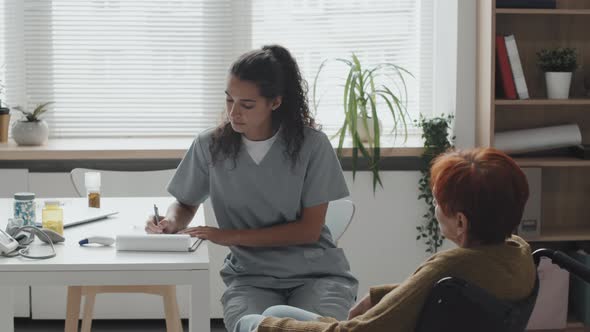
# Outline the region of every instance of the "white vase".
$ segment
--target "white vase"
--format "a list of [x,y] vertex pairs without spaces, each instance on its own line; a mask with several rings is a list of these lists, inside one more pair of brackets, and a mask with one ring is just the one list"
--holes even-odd
[[569,96],[570,85],[571,85],[572,72],[546,72],[545,74],[547,90],[547,94],[549,99],[567,99]]
[[23,121],[17,121],[13,124],[12,129],[12,134],[13,138],[18,145],[26,145],[31,146],[42,145],[46,143],[48,139],[49,130],[47,123],[43,120],[33,122]]
[[[374,126],[373,119],[371,118],[366,118],[367,126],[369,128],[365,128],[363,121],[363,117],[359,114],[357,117],[357,122],[356,126],[357,128],[357,132],[361,141],[361,142],[365,143],[370,141],[374,141],[375,134],[374,131]],[[380,120],[378,118],[378,123],[380,133],[382,130],[382,124]]]

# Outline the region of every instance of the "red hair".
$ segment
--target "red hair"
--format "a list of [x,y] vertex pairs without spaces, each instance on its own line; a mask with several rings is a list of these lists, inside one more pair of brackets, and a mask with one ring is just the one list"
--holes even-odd
[[487,244],[503,242],[515,229],[521,220],[524,207],[529,195],[528,183],[524,174],[518,165],[511,158],[501,151],[491,148],[477,148],[471,150],[448,152],[436,158],[431,167],[431,188],[440,208],[446,216],[453,216],[460,212],[466,216],[469,222],[468,235],[473,239]]

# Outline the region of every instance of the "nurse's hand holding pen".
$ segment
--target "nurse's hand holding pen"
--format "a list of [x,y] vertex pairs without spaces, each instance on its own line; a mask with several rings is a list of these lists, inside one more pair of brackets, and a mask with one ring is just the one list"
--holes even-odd
[[159,216],[159,220],[157,223],[155,222],[156,218],[154,215],[151,215],[146,222],[145,231],[152,234],[173,234],[177,232],[177,228],[175,223],[162,216]]
[[146,222],[145,231],[151,234],[172,234],[177,233],[180,229],[184,229],[190,222],[193,218],[197,210],[197,206],[188,206],[176,201],[169,206],[165,216],[161,217],[157,208],[154,204],[154,215],[151,215]]

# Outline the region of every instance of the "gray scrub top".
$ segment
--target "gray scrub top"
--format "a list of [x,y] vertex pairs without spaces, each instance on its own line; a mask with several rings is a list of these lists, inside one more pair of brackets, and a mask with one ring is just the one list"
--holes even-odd
[[[329,140],[323,132],[310,128],[304,128],[304,139],[297,162],[294,166],[286,154],[284,140],[280,135],[258,165],[252,159],[243,145],[235,162],[230,157],[212,164],[209,149],[213,128],[198,135],[182,160],[168,186],[169,193],[182,203],[194,206],[200,204],[210,197],[219,227],[223,229],[255,229],[288,223],[299,218],[303,209],[345,197],[349,195],[340,164]],[[310,278],[333,277],[353,287],[357,286],[357,281],[351,274],[349,264],[342,250],[335,245],[328,228],[324,224],[319,241],[313,244],[275,247],[256,247],[232,246],[220,273],[227,286],[246,285],[271,288],[289,288],[301,285]]]

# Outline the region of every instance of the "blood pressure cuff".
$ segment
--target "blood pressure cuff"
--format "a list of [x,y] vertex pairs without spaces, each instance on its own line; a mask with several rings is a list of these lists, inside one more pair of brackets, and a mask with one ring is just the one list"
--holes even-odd
[[6,232],[18,242],[21,246],[30,244],[35,239],[35,235],[31,232],[24,231],[20,229],[22,225],[22,219],[18,218],[16,219],[8,218],[8,223],[6,228]]

